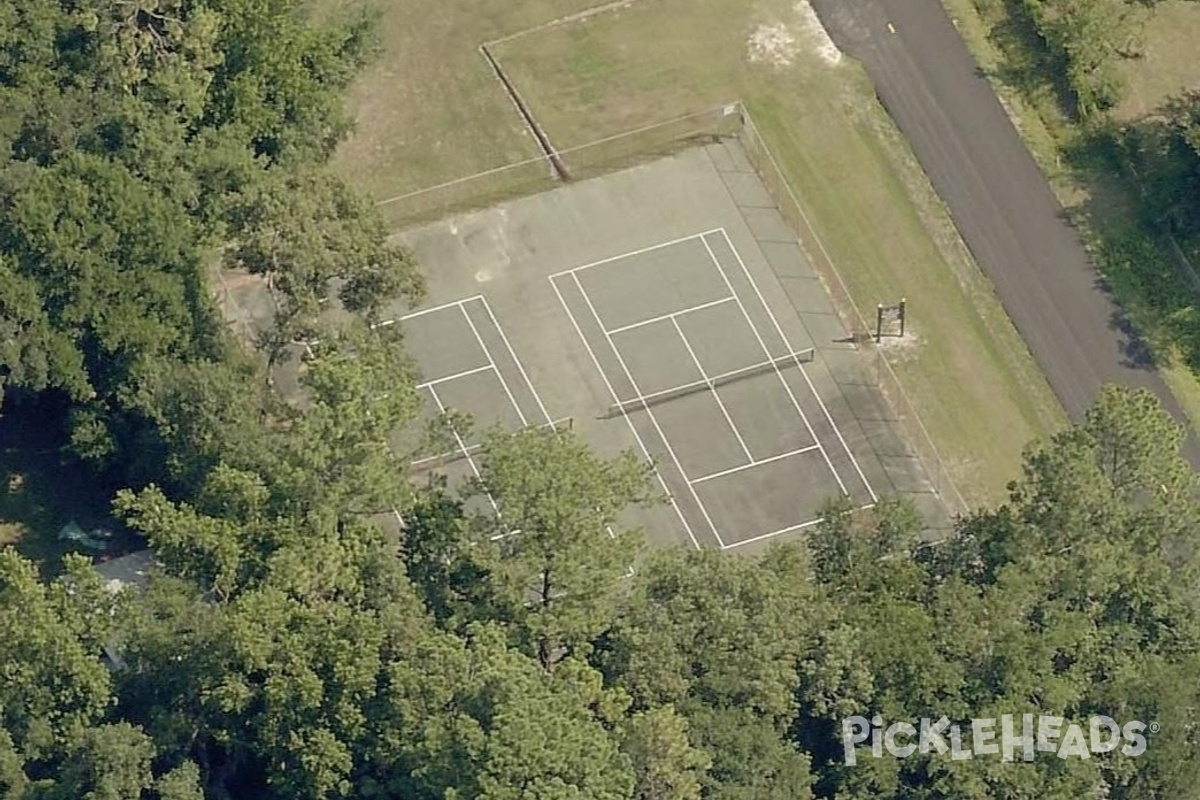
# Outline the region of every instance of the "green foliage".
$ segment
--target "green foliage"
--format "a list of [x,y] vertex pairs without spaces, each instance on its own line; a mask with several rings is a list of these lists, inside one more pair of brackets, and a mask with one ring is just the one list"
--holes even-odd
[[704,777],[711,764],[710,756],[692,746],[688,738],[687,719],[677,714],[671,706],[663,706],[635,714],[628,720],[623,749],[630,758],[637,778],[633,800],[700,800]]
[[69,557],[65,574],[48,586],[40,583],[36,568],[11,549],[0,549],[0,641],[5,642],[0,652],[0,730],[6,731],[16,751],[32,761],[55,755],[74,731],[100,720],[111,700],[109,674],[98,657],[109,629],[114,602],[101,587],[99,579],[82,556]]
[[547,670],[570,653],[587,654],[587,644],[609,625],[640,544],[641,531],[624,529],[617,517],[628,507],[653,501],[647,467],[628,451],[613,461],[601,461],[574,433],[532,428],[513,434],[493,434],[485,440],[478,491],[496,500],[498,518],[483,517],[475,524],[484,534],[482,561],[489,573],[489,587],[519,623],[526,645]]
[[0,3],[0,98],[8,112],[0,131],[0,200],[5,208],[0,233],[0,390],[66,393],[74,451],[120,485],[163,484],[187,494],[230,442],[229,430],[253,430],[267,415],[262,396],[231,397],[233,382],[256,383],[227,341],[208,295],[206,274],[224,237],[235,237],[232,261],[278,277],[290,302],[289,319],[313,310],[339,282],[347,308],[370,315],[398,295],[420,293],[410,256],[388,245],[373,207],[321,170],[347,126],[340,95],[371,49],[369,18],[350,15],[314,28],[300,0],[147,1],[105,0],[82,7],[45,0]]
[[1124,88],[1117,68],[1119,59],[1134,48],[1137,33],[1132,7],[1122,0],[1023,0],[1025,8],[1054,59],[1065,71],[1064,77],[1074,96],[1077,111],[1084,119],[1110,109],[1119,102]]
[[[393,300],[417,300],[422,287],[410,255],[390,246],[370,205],[320,169],[346,127],[339,97],[370,48],[365,17],[310,27],[300,0],[104,0],[89,5],[0,1],[0,139],[6,155],[0,169],[0,376],[5,390],[53,397],[66,407],[74,448],[123,486],[114,511],[155,550],[163,566],[143,592],[112,594],[80,557],[50,584],[10,549],[0,555],[0,798],[182,800],[213,798],[412,800],[791,800],[1186,797],[1200,784],[1196,719],[1200,665],[1200,480],[1178,454],[1184,434],[1146,392],[1106,388],[1083,424],[1032,448],[1005,504],[963,518],[947,542],[924,543],[913,507],[887,498],[865,513],[834,501],[804,540],[752,556],[644,549],[626,511],[655,501],[646,466],[630,453],[604,460],[572,433],[534,429],[486,437],[479,478],[463,495],[410,484],[408,457],[388,444],[418,417],[417,375],[396,326],[376,325]],[[944,714],[955,719],[1026,713],[1158,721],[1163,728],[1143,758],[956,762],[933,754],[843,764],[838,725],[849,714],[910,721]],[[285,409],[223,333],[208,299],[205,272],[218,261],[268,277],[283,296],[276,345],[301,334],[320,340],[301,366],[302,401]],[[1063,60],[1084,112],[1114,102],[1110,70],[1127,20],[1115,0],[1027,0],[1043,35]],[[1163,142],[1197,152],[1195,115],[1181,111]],[[335,296],[353,319],[334,330],[320,324],[321,308]],[[1122,254],[1129,263],[1149,257],[1136,240]],[[397,539],[373,521],[403,518]],[[1185,220],[1186,197],[1164,199]]]

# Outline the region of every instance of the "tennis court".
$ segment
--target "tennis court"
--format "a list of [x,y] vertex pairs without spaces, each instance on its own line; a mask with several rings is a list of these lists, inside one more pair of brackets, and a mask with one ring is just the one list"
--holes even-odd
[[653,541],[751,552],[812,527],[827,500],[846,496],[856,508],[871,506],[881,494],[911,493],[918,502],[936,499],[868,376],[814,269],[735,142],[695,149],[646,165],[407,230],[399,236],[425,267],[430,308],[394,310],[424,377],[428,419],[444,411],[467,412],[476,424],[413,466],[460,480],[477,473],[480,435],[495,425],[511,430],[530,425],[569,425],[604,458],[629,450],[651,463],[666,503],[632,511],[620,524],[641,527]]
[[[480,476],[478,459],[484,434],[496,427],[511,431],[531,426],[568,427],[571,419],[552,420],[485,297],[478,295],[409,313],[395,321],[402,326],[407,348],[420,365],[424,379],[418,386],[426,400],[419,426],[399,434],[408,438],[393,442],[403,453],[412,451],[412,435],[427,428],[436,417],[454,413],[470,425],[451,424],[446,431],[450,440],[446,448],[415,460],[412,465],[415,474],[435,472],[460,485],[463,479]],[[487,502],[495,512],[497,503],[489,496]]]
[[655,463],[657,475],[688,535],[697,546],[737,547],[809,527],[817,522],[816,511],[827,497],[846,496],[861,507],[876,502],[876,495],[804,369],[815,353],[809,342],[801,350],[788,338],[724,229],[715,229],[577,267],[549,276],[561,304],[601,376],[612,402],[605,415],[623,417],[644,456]]

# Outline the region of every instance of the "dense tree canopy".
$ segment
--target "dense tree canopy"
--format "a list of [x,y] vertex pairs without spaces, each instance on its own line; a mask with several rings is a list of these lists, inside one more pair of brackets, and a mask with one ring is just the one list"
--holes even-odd
[[[370,313],[396,294],[420,292],[408,255],[388,245],[370,204],[356,197],[321,166],[349,125],[341,108],[341,92],[369,52],[371,25],[360,15],[341,24],[307,25],[299,0],[100,0],[86,5],[53,0],[0,3],[0,396],[57,393],[78,455],[99,466],[120,485],[167,479],[184,489],[198,478],[194,456],[212,463],[203,442],[180,442],[175,429],[196,425],[174,401],[180,381],[198,373],[221,373],[234,358],[209,297],[207,275],[227,243],[225,262],[271,277],[290,313],[280,319],[291,331],[312,322],[316,305],[338,283],[351,309]],[[228,381],[194,381],[191,388],[219,393],[208,403],[222,407]],[[200,454],[181,453],[181,444],[201,445]]]

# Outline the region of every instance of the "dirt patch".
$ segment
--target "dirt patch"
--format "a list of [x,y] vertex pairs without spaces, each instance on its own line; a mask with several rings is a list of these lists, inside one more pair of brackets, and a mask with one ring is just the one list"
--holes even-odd
[[894,364],[903,363],[910,360],[917,355],[922,342],[919,336],[908,330],[903,336],[884,336],[877,345],[878,349],[887,355],[888,361]]
[[797,27],[800,32],[800,38],[805,48],[817,55],[828,64],[835,65],[841,62],[842,54],[829,36],[814,10],[806,0],[798,1],[793,9],[799,19]]
[[799,54],[803,52],[814,54],[826,63],[832,65],[840,63],[842,55],[825,30],[811,6],[806,0],[801,0],[792,7],[792,18],[786,22],[779,22],[760,24],[753,31],[748,42],[748,58],[751,63],[766,63],[778,69],[792,65]]
[[783,23],[759,25],[752,34],[748,43],[748,58],[753,63],[767,63],[777,67],[785,67],[791,65],[800,50],[795,37],[787,25]]

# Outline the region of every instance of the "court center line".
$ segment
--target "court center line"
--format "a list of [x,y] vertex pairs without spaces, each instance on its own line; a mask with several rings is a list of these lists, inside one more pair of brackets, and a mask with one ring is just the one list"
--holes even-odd
[[529,423],[524,413],[517,402],[496,363],[487,345],[482,338],[468,312],[464,302],[459,307],[472,333],[495,372],[510,403],[516,411],[522,426],[527,427]]
[[489,364],[443,377],[435,379],[418,384],[415,388],[420,389],[430,388],[437,385],[491,370],[495,370],[495,365],[490,363]]
[[[797,359],[797,364],[804,379],[853,466],[871,498],[873,503],[878,501],[878,497],[840,431],[802,364]],[[720,232],[750,283],[778,334],[783,340],[789,351],[793,349],[778,320],[771,309],[737,249],[733,244],[726,230],[721,227]]]
[[[780,368],[776,365],[774,370],[813,441],[820,450],[825,461],[844,495],[849,496],[845,485],[816,434]],[[771,353],[757,327],[748,313],[739,296],[737,304],[745,320],[767,358],[771,359]],[[710,257],[730,291],[737,297],[736,291],[722,265],[705,238],[704,245]],[[789,341],[779,333],[789,352],[794,352]],[[796,364],[800,364],[797,358]]]
[[[621,406],[642,401],[649,401],[664,396],[708,385],[704,379],[653,392],[647,395],[634,397],[620,402]],[[733,376],[770,366],[788,358],[796,358],[802,353],[791,353],[784,356],[727,371],[711,377],[709,380],[714,384]]]
[[616,334],[668,320],[674,321],[678,317],[693,312],[720,305],[733,301],[734,297],[730,296],[681,310],[661,315],[648,319],[625,325],[606,331],[610,335]]
[[[650,464],[660,486],[679,518],[689,538],[697,550],[702,549],[690,525],[679,506],[674,496],[654,462],[646,445],[627,412],[621,412],[646,461]],[[620,402],[614,388],[569,306],[562,294],[553,276],[549,279],[553,289],[579,338],[607,389],[614,403]]]
[[742,471],[820,449],[817,445],[811,445],[806,447],[797,449],[746,464],[713,473],[691,480],[691,483],[696,484]]
[[484,307],[492,323],[495,327],[527,387],[534,398],[542,414],[548,423],[553,422],[552,418],[523,366],[503,328],[500,324],[485,296],[479,294],[478,298]]
[[[643,407],[677,469],[680,473],[719,545],[724,546],[723,540],[698,494],[688,481],[687,475],[649,405],[643,403]],[[635,392],[642,393],[610,335],[605,331],[596,310],[577,275],[573,273],[572,278],[597,324],[603,333],[608,344]]]
[[695,239],[719,232],[722,228],[716,228],[692,234],[656,244],[640,248],[562,271],[549,276],[551,280],[563,276],[586,270],[626,258],[630,258],[660,249],[680,244]]
[[[451,426],[449,426],[460,451],[466,459],[471,469],[477,480],[481,480],[481,473],[472,456],[469,449],[457,431]],[[437,393],[435,388],[431,386],[427,387],[437,406],[440,413],[444,415],[446,413],[446,409]],[[491,493],[485,489],[486,493],[491,505],[499,521],[500,517],[498,505]]]
[[[817,525],[823,520],[820,516],[818,518],[802,523],[790,526],[774,531],[737,542],[727,545],[721,549],[727,550],[762,541],[788,533]],[[870,509],[874,507],[876,503],[869,503],[855,509],[856,511],[862,511]]]
[[752,464],[756,461],[728,412],[724,403],[716,391],[713,383],[705,371],[676,318],[672,317],[671,321],[674,328],[680,337],[690,357],[707,385],[723,416],[733,432],[748,461]]

